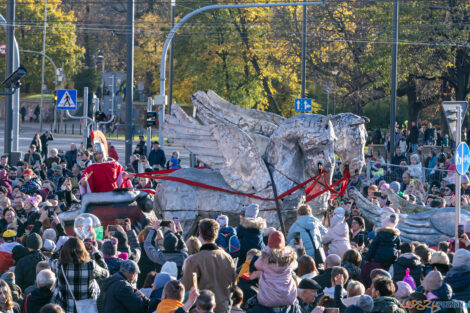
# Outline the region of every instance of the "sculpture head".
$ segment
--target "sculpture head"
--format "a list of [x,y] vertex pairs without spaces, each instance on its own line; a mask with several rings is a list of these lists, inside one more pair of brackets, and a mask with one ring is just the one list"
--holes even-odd
[[360,174],[365,163],[364,149],[367,138],[367,132],[364,124],[369,122],[369,119],[365,117],[361,117],[351,113],[342,113],[331,117],[336,138],[334,144],[334,151],[339,157],[341,161],[341,171],[344,171],[346,165],[349,169],[351,176],[355,176]]
[[294,117],[284,120],[279,126],[270,138],[269,144],[266,150],[266,159],[268,163],[290,180],[300,182],[310,177],[317,175],[321,167],[328,172],[332,172],[334,165],[334,132],[332,124],[328,117],[320,115],[305,114],[301,114]]

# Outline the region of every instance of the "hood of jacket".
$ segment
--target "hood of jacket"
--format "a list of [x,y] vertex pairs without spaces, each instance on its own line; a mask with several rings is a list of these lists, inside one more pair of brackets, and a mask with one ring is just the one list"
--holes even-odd
[[[41,307],[49,303],[53,294],[51,290],[47,288],[35,288],[30,294],[28,298],[28,301],[32,301],[38,306],[36,307]],[[30,303],[32,302],[27,302]]]
[[102,282],[102,288],[103,292],[107,292],[108,289],[115,283],[121,282],[122,284],[126,284],[128,283],[126,278],[119,272],[117,272],[110,277],[106,279]]
[[419,266],[421,263],[420,258],[416,255],[412,253],[405,253],[400,255],[396,262],[397,263],[403,267],[406,268],[411,268],[409,269]]
[[316,223],[317,222],[315,217],[311,216],[303,215],[304,216],[299,216],[295,222],[295,224],[296,224],[305,229],[312,230],[314,230]]
[[379,297],[374,299],[374,305],[373,312],[390,313],[396,312],[401,306],[399,300],[393,297]]
[[262,218],[254,219],[256,220],[248,219],[247,219],[241,216],[240,225],[247,229],[255,229],[259,230],[265,228],[266,228],[266,220]]
[[385,242],[394,242],[397,238],[399,236],[400,232],[398,229],[386,228],[378,228],[375,233],[376,233],[376,237],[378,237]]
[[230,234],[237,235],[237,234],[236,230],[232,227],[231,226],[228,226],[220,228],[219,233],[226,234]]
[[346,238],[347,236],[348,238],[349,229],[347,223],[344,221],[336,224],[332,229],[332,230],[337,236]]
[[437,298],[438,296],[438,300],[444,301],[448,301],[452,299],[453,290],[452,289],[450,285],[446,283],[443,283],[441,287],[439,289],[432,291],[432,295],[433,293]]
[[468,266],[464,265],[466,266],[460,266],[454,267],[450,269],[445,277],[444,282],[450,284],[454,290],[455,291],[464,290],[469,287],[470,277],[470,265]]

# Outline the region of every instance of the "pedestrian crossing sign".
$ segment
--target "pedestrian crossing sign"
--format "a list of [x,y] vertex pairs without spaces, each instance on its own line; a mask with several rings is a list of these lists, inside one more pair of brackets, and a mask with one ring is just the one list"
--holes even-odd
[[77,90],[57,90],[57,94],[56,107],[59,110],[76,110],[77,106]]

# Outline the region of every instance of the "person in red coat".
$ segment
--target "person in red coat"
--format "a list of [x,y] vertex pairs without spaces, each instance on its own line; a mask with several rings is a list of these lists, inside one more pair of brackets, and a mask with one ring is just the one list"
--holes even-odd
[[117,161],[107,158],[106,143],[101,140],[93,140],[94,144],[94,152],[93,157],[95,162],[86,168],[81,177],[79,185],[81,194],[112,191],[118,188],[133,188],[130,179],[133,179],[133,174],[127,173],[121,165]]

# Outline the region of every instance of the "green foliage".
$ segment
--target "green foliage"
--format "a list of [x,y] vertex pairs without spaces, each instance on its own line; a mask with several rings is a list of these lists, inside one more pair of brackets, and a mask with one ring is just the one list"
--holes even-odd
[[86,67],[81,69],[74,75],[73,80],[74,84],[74,88],[77,89],[78,95],[79,97],[83,97],[83,91],[84,87],[89,87],[89,94],[96,93],[101,81],[100,71],[99,73],[95,68],[90,67]]

